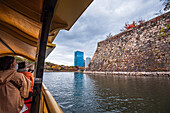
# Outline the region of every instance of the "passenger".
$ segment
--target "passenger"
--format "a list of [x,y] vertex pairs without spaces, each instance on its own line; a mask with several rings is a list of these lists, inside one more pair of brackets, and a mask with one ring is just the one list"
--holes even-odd
[[23,73],[32,83],[32,87],[31,85],[30,92],[32,92],[33,91],[34,81],[32,73],[31,73],[27,71],[25,62],[21,62],[19,63],[18,64],[18,72]]
[[33,73],[34,71],[35,70],[29,69],[28,68],[28,72]]
[[23,73],[32,83],[32,85],[30,89],[28,98],[26,98],[24,102],[28,109],[28,110],[23,113],[30,113],[31,106],[32,98],[33,89],[34,81],[32,73],[31,73],[27,71],[25,62],[21,62],[19,63],[18,64],[18,72]]
[[14,68],[17,64],[15,58],[11,56],[7,56],[3,57],[0,57],[0,113],[19,113],[23,107],[24,103],[24,98],[27,98],[29,94],[29,90],[31,86],[31,81],[26,78],[23,74],[17,72],[15,68]]
[[34,68],[33,67],[35,66],[31,65],[27,68],[29,68],[28,71],[28,72],[33,73],[34,72]]

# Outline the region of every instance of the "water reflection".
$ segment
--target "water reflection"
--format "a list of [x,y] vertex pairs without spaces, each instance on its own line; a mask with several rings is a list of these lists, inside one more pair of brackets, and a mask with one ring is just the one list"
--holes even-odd
[[83,80],[84,82],[83,78],[83,74],[81,73],[76,73],[75,71],[74,76],[74,96],[78,98],[82,98],[84,86],[83,85],[84,83]]
[[101,109],[103,113],[106,109],[106,111],[113,112],[159,112],[163,112],[168,113],[170,110],[170,106],[169,108],[170,101],[169,97],[170,91],[166,89],[170,87],[170,80],[166,78],[146,77],[125,76],[99,75],[101,76],[95,75],[89,75],[90,78],[96,81],[94,86],[98,86],[96,95],[100,98],[100,111]]
[[124,112],[131,113],[137,112],[148,113],[168,113],[170,110],[169,104],[170,106],[170,79],[165,78],[149,77],[122,76],[102,75],[90,75],[78,73],[62,73],[55,72],[51,73],[45,73],[44,77],[44,81],[47,87],[54,97],[65,113],[91,113],[106,112],[111,113],[109,112],[118,113]]
[[84,82],[83,78],[84,80],[83,74],[79,73],[74,73],[74,86],[73,90],[74,88],[73,92],[74,98],[73,96],[74,101],[73,99],[74,103],[74,107],[73,105],[74,109],[74,113],[75,112],[80,109],[84,107],[82,103],[84,103],[83,90],[84,92]]

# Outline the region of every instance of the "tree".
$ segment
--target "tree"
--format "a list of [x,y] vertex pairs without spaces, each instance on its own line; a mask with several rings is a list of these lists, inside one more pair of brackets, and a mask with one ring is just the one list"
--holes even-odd
[[78,69],[79,67],[76,65],[77,66],[73,66]]
[[15,56],[16,61],[18,62],[22,62],[23,60],[21,57]]
[[165,6],[163,10],[166,11],[170,9],[170,0],[161,0],[159,1],[163,1],[163,5]]
[[29,60],[25,58],[22,59],[29,64],[33,64],[34,62]]
[[139,25],[144,23],[146,21],[142,18],[143,17],[139,18],[137,22],[138,22]]
[[60,70],[62,68],[58,65],[54,65],[53,64],[52,69]]
[[121,31],[125,31],[138,25],[140,25],[144,23],[145,21],[142,17],[140,18],[135,22],[134,20],[130,25],[129,22],[126,22],[124,27],[121,29],[119,30]]
[[51,63],[49,62],[44,62],[48,65]]
[[106,35],[106,39],[110,38],[111,36],[112,38],[112,34],[110,32],[109,35]]

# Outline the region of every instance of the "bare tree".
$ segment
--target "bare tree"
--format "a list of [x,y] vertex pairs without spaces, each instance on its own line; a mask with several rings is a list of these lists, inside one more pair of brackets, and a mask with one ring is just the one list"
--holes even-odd
[[163,14],[163,11],[161,10],[159,10],[159,12],[154,14],[154,15],[158,15],[158,16]]
[[161,0],[159,1],[163,1],[163,5],[165,6],[163,10],[167,11],[168,10],[170,9],[170,0]]
[[107,39],[113,36],[110,32],[109,35],[106,35],[106,39]]
[[144,19],[141,17],[137,20],[138,24],[139,25],[145,22],[145,19]]

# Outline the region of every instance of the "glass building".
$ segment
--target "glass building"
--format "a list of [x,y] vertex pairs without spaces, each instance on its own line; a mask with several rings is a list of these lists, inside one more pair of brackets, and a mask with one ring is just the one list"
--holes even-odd
[[90,57],[86,57],[85,66],[86,67],[87,67],[91,60],[91,58]]
[[78,67],[84,66],[84,52],[79,51],[75,51],[74,56],[74,66],[80,66]]

